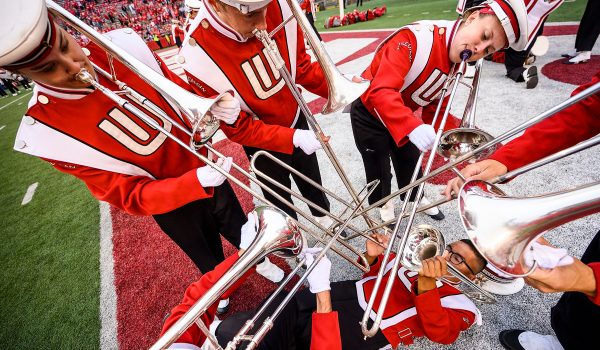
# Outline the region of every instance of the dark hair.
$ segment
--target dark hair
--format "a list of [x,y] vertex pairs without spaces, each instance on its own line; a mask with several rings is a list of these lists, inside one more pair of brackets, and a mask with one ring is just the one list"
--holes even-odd
[[462,242],[469,246],[473,252],[476,258],[477,258],[478,264],[475,268],[474,266],[473,269],[476,274],[480,272],[484,269],[487,264],[487,261],[480,253],[476,248],[473,243],[470,239],[461,239],[460,242]]

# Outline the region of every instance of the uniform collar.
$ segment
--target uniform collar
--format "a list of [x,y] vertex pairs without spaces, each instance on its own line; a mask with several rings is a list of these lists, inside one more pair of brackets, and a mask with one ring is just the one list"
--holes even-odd
[[219,18],[216,12],[208,2],[207,0],[203,0],[198,14],[196,18],[197,19],[195,24],[196,26],[203,21],[207,21],[214,29],[223,35],[235,41],[244,43],[248,40]]
[[448,49],[449,52],[451,45],[451,44],[456,34],[462,20],[457,20],[453,22],[448,22],[449,24],[447,28],[446,29],[446,45]]
[[61,99],[75,100],[80,99],[95,91],[94,89],[90,88],[72,89],[68,89],[56,87],[35,82],[38,92],[46,95],[55,97]]

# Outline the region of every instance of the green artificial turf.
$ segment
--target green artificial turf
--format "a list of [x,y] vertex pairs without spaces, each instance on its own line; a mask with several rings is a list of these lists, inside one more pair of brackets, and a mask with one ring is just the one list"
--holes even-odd
[[[0,162],[2,166],[0,173],[0,240],[0,349],[98,349],[99,339],[99,217],[98,202],[93,199],[83,184],[76,179],[58,172],[47,163],[37,158],[19,153],[12,150],[17,129],[29,99],[29,95],[8,106],[8,104],[24,95],[0,99],[0,127],[5,126],[0,132]],[[28,187],[35,182],[39,184],[31,202],[25,205],[20,205]]]
[[[360,11],[385,5],[387,6],[387,14],[372,21],[356,23],[352,25],[341,27],[325,29],[324,24],[325,20],[331,16],[340,14],[337,6],[328,8],[324,11],[318,12],[315,26],[319,32],[337,31],[344,30],[360,30],[392,28],[397,28],[409,23],[420,20],[452,19],[456,19],[457,15],[455,11],[457,2],[456,0],[370,0],[372,1],[363,0],[363,6],[359,7]],[[563,3],[549,18],[550,22],[580,21],[586,4],[586,0],[574,0],[576,1]],[[346,6],[345,13],[353,11],[356,7],[356,2],[352,0],[353,3]]]

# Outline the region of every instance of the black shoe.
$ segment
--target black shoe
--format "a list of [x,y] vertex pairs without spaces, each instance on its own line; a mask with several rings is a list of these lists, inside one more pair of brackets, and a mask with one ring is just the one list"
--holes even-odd
[[499,341],[504,348],[510,350],[525,350],[519,342],[518,338],[520,334],[526,332],[523,330],[512,329],[510,330],[504,330],[499,333]]
[[445,217],[445,216],[442,211],[438,209],[438,213],[434,215],[430,215],[426,214],[429,216],[433,219],[437,221],[440,221],[444,219]]
[[538,83],[538,76],[537,67],[535,66],[530,66],[530,67],[526,69],[523,73],[523,77],[526,84],[526,88],[528,89],[532,89],[536,87]]
[[[229,299],[223,299],[219,301],[219,305],[216,312],[217,315],[221,315],[227,313],[229,309],[230,305]],[[226,300],[226,305],[225,303]]]

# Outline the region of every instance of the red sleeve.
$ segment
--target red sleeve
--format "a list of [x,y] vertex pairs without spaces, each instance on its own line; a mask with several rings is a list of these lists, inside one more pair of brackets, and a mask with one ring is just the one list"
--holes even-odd
[[133,215],[152,215],[166,213],[193,201],[212,196],[212,189],[204,189],[200,184],[196,174],[196,169],[190,170],[179,177],[157,180],[144,176],[136,176],[121,174],[79,165],[71,164],[49,160],[45,160],[52,164],[57,170],[75,176],[84,182],[94,197],[101,201],[105,201]]
[[341,342],[341,338],[338,319],[338,313],[335,311],[325,313],[319,313],[313,312],[312,317],[311,343],[310,350],[342,350]]
[[410,47],[412,47],[412,52],[416,52],[416,39],[410,30],[406,29],[399,32],[377,52],[376,56],[371,64],[363,74],[364,78],[372,80],[366,92],[361,96],[361,100],[373,115],[378,117],[385,125],[397,145],[401,144],[403,140],[413,129],[422,124],[421,120],[413,115],[413,111],[405,105],[400,92],[407,74],[412,64],[412,60]]
[[[590,138],[600,133],[600,119],[597,114],[600,109],[600,93],[597,93],[539,123],[528,128],[523,135],[511,141],[492,154],[490,158],[505,164],[510,171],[540,159]],[[573,95],[600,81],[600,72],[598,72],[590,83],[581,86],[574,91]]]
[[307,89],[309,91],[324,98],[328,98],[328,88],[326,80],[322,70],[318,62],[311,62],[311,57],[306,52],[303,33],[300,27],[297,28],[297,52],[296,75],[296,83]]
[[[437,108],[439,100],[433,100],[435,101],[422,108],[422,118],[424,123],[431,124]],[[444,132],[445,131],[453,129],[458,128],[460,124],[460,120],[458,119],[450,113],[449,113],[446,124],[444,128]],[[435,125],[432,127],[437,131],[442,119],[443,114],[448,106],[449,96],[446,96],[443,101],[438,118]]]
[[[186,289],[182,302],[172,309],[162,328],[161,336],[178,320],[193,306],[195,302],[203,296],[225,273],[239,258],[238,254],[234,254],[215,267],[215,269],[205,274],[197,281],[192,284]],[[206,338],[197,325],[194,325],[179,337],[176,343],[183,343],[201,346]],[[216,301],[200,319],[208,328],[214,319],[218,303]],[[223,294],[222,298],[226,298],[240,286],[243,282],[254,270],[252,268],[230,288]]]
[[592,268],[595,278],[596,284],[596,293],[595,297],[589,297],[590,300],[595,304],[600,306],[600,262],[593,262],[595,263],[591,263],[587,264]]
[[466,310],[446,308],[442,307],[438,287],[419,295],[415,295],[416,285],[416,280],[413,284],[411,296],[417,311],[416,315],[427,338],[435,342],[443,344],[450,344],[454,342],[462,331],[468,329],[475,321],[475,314]]
[[287,154],[292,154],[294,148],[293,141],[294,129],[272,124],[267,124],[260,120],[254,118],[242,111],[235,123],[231,125],[221,122],[221,129],[229,139],[237,143],[244,145]]
[[310,11],[310,7],[309,3],[310,4],[309,0],[302,0],[302,2],[300,4],[301,9],[305,11]]
[[[256,120],[246,112],[242,111],[235,123],[231,125],[221,122],[220,127],[227,137],[231,140],[242,145],[288,154],[292,154],[294,149],[293,140],[295,129],[273,124],[267,124],[260,120]],[[218,95],[217,91],[213,89],[207,84],[190,74],[186,73],[190,82],[191,91],[203,97],[212,97]]]

